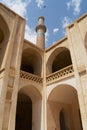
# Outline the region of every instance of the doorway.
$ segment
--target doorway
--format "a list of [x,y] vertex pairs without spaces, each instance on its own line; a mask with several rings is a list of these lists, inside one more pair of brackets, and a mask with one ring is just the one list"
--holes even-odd
[[16,125],[15,130],[32,130],[32,102],[30,98],[28,98],[30,97],[22,93],[19,93],[18,96],[17,106],[16,119]]

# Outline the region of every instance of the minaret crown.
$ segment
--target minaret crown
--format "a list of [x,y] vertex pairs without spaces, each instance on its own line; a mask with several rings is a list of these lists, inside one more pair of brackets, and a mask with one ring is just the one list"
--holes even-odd
[[36,32],[40,29],[42,29],[45,34],[46,30],[46,26],[44,24],[44,17],[42,16],[41,15],[38,19],[38,25],[36,27]]

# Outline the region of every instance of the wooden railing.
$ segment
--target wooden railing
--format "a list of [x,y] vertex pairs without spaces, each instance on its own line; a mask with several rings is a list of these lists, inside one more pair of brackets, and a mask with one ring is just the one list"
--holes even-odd
[[73,66],[71,65],[69,66],[64,68],[58,71],[51,74],[46,77],[46,80],[47,84],[51,83],[55,81],[60,80],[64,78],[68,77],[72,75],[74,71],[73,70]]
[[23,71],[20,71],[20,78],[25,79],[27,79],[38,83],[42,83],[42,78],[39,76]]

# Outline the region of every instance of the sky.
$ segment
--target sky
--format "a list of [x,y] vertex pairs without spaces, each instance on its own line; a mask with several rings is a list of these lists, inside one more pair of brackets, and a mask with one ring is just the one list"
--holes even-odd
[[67,25],[68,25],[77,19],[82,15],[85,13],[87,13],[87,0],[0,0],[1,4],[2,3],[24,18],[26,19],[25,34],[25,39],[29,40],[30,41],[35,44],[36,42],[36,35],[35,28],[37,24],[39,15],[40,16],[43,16],[45,19],[45,24],[47,28],[47,31],[45,35],[46,38],[45,43],[46,48],[53,44],[57,41],[64,37],[66,34],[66,29],[65,29]]

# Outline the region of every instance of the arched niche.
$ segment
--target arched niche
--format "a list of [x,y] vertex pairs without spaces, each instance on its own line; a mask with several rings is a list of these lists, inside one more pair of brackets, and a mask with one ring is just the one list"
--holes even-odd
[[[48,115],[47,113],[48,130],[52,129],[54,127],[55,129],[64,130],[70,130],[68,129],[73,130],[78,130],[76,129],[82,130],[81,118],[80,117],[79,110],[80,110],[78,98],[77,91],[74,87],[73,87],[69,85],[63,84],[61,85],[60,85],[54,88],[51,92],[48,97],[47,106],[47,111]],[[53,122],[53,124],[50,123]],[[50,115],[50,120],[49,118]]]
[[19,91],[17,103],[16,118],[16,125],[15,130],[20,130],[18,129],[24,130],[24,129],[28,130],[32,130],[32,101],[30,97],[23,93],[20,93]]
[[34,74],[41,76],[42,70],[42,60],[40,54],[33,49],[29,48],[27,50],[26,48],[23,52],[22,56],[21,69],[21,70]]
[[30,130],[40,130],[41,128],[41,118],[42,102],[42,97],[40,93],[34,86],[30,85],[31,86],[25,86],[19,90],[18,94],[17,103],[16,111],[15,120],[15,130],[25,130],[23,129]]
[[47,63],[47,74],[53,73],[62,69],[72,64],[70,53],[70,52],[67,48],[63,47],[62,47],[55,49],[50,56]]
[[4,60],[4,56],[7,45],[10,33],[8,26],[6,22],[2,16],[0,14],[0,67],[1,69],[3,58]]

